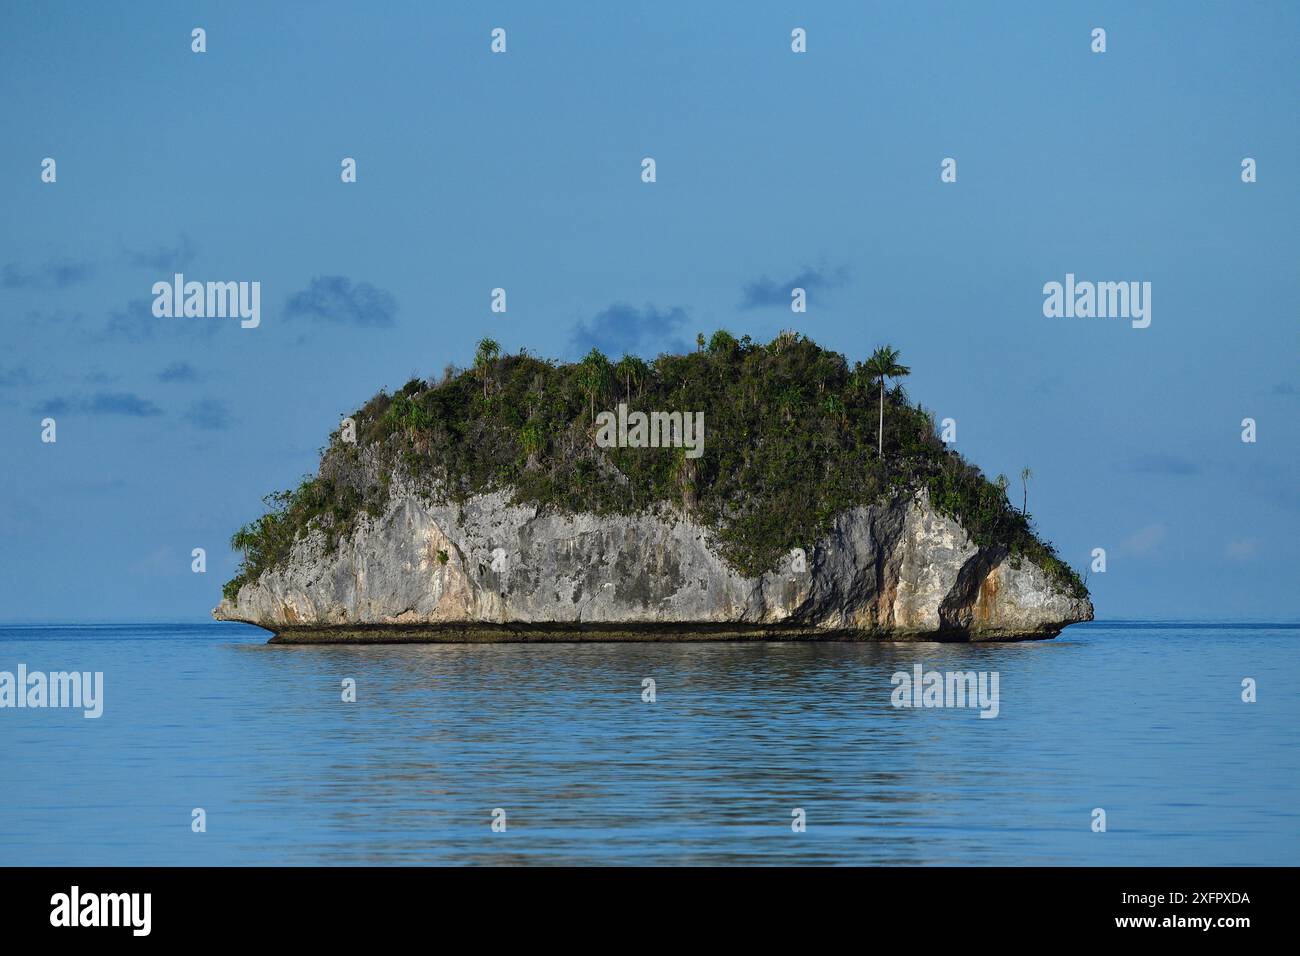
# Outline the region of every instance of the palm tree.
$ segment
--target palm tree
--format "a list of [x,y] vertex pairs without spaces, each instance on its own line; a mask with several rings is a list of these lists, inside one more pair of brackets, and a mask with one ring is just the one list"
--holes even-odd
[[500,355],[500,344],[490,338],[484,338],[478,342],[474,363],[474,367],[482,380],[484,397],[487,398],[488,383],[490,367]]
[[622,380],[625,386],[625,394],[626,400],[630,401],[633,382],[637,385],[639,391],[648,372],[648,366],[642,359],[625,353],[613,369],[617,378]]
[[1028,482],[1033,476],[1031,469],[1026,465],[1022,470],[1020,475],[1024,492],[1022,507],[1022,515],[1027,514],[1027,486]]
[[591,420],[594,424],[595,410],[595,399],[607,386],[611,368],[609,361],[598,349],[594,348],[579,362],[579,383],[580,387],[589,400]]
[[256,533],[250,525],[245,525],[237,530],[230,539],[230,549],[241,552],[245,562],[249,563],[249,557],[257,543]]
[[901,377],[910,374],[910,368],[897,363],[900,352],[887,344],[877,349],[868,360],[865,366],[867,373],[871,378],[880,380],[880,416],[878,434],[878,453],[883,459],[883,424],[885,379],[891,377]]

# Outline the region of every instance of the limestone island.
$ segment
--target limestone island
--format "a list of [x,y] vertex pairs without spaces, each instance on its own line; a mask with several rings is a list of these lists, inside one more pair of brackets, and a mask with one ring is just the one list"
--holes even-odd
[[268,512],[235,533],[230,543],[244,558],[213,616],[267,628],[274,643],[363,642],[834,640],[1007,641],[1055,637],[1066,625],[1093,619],[1084,581],[1031,529],[1026,468],[1022,501],[1010,502],[1006,477],[991,481],[940,439],[933,413],[911,403],[898,380],[909,371],[888,346],[858,363],[787,331],[766,345],[720,331],[689,354],[610,360],[596,349],[573,365],[507,353],[485,338],[470,369],[448,368],[438,382],[414,378],[392,396],[383,390],[339,425],[316,472],[293,490],[267,496]]

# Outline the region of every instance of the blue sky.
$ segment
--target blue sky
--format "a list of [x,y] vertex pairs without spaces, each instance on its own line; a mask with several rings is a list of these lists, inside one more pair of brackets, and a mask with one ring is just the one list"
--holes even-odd
[[[478,337],[560,358],[599,345],[651,355],[720,327],[761,339],[791,327],[857,359],[886,341],[901,349],[913,398],[958,423],[957,448],[991,475],[1033,467],[1029,504],[1043,534],[1080,568],[1095,546],[1108,550],[1108,573],[1089,578],[1100,617],[1298,617],[1297,313],[1300,291],[1296,42],[1300,10],[1295,4],[757,4],[700,11],[700,4],[287,4],[7,3],[0,17],[0,323],[0,435],[6,453],[0,502],[0,617],[11,620],[201,619],[236,566],[227,538],[261,510],[260,498],[309,474],[337,419],[378,390],[470,360]],[[190,279],[261,281],[262,324],[151,318],[151,285],[180,270]],[[1082,279],[1152,282],[1152,324],[1044,317],[1042,286],[1070,272]],[[777,293],[798,281],[809,289],[809,312],[795,316]],[[54,409],[59,441],[40,442],[40,418]],[[191,548],[208,549],[208,574],[190,573]],[[508,53],[489,53],[491,28],[507,29]],[[340,183],[342,157],[357,158],[358,183]],[[507,288],[509,312],[489,311],[492,288]],[[958,160],[958,182],[939,182],[942,158]],[[790,52],[792,28],[808,30],[808,53]],[[1257,159],[1259,182],[1241,183],[1240,161]],[[656,158],[658,182],[640,182],[642,157]],[[1258,443],[1239,440],[1244,416],[1258,421]],[[57,159],[57,183],[40,182],[42,158]],[[194,26],[206,28],[208,53],[190,52]],[[1107,53],[1089,51],[1095,26],[1107,29]]]

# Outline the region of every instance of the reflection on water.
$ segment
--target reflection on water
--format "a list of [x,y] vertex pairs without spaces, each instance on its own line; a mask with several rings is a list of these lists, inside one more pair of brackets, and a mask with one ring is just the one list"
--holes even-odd
[[[0,710],[0,864],[608,863],[1294,864],[1299,854],[1300,756],[1291,743],[1297,716],[1297,627],[1114,623],[1073,627],[1055,641],[987,647],[945,644],[682,644],[266,646],[264,631],[230,624],[0,628],[0,668],[105,671],[105,715],[95,722],[74,711]],[[999,672],[1000,714],[981,720],[976,709],[897,710],[890,705],[891,676],[920,662],[927,669]],[[1239,683],[1247,675],[1259,682],[1259,703],[1242,704]],[[1090,832],[1092,808],[1106,808],[1108,833]],[[189,831],[194,807],[207,811],[207,833]],[[341,701],[342,679],[356,679],[357,702]],[[807,832],[791,832],[793,809],[807,812]],[[496,807],[508,814],[505,834],[489,828]],[[654,678],[657,701],[642,702],[642,680]]]

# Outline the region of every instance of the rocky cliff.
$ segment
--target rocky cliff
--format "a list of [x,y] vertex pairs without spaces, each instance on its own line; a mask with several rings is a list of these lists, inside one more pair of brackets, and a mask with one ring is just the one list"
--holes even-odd
[[1086,597],[1075,597],[1030,560],[1013,558],[1002,548],[976,546],[960,524],[934,510],[925,491],[899,496],[886,505],[857,507],[842,513],[810,552],[791,552],[770,573],[746,577],[726,562],[712,545],[712,532],[672,509],[632,515],[567,514],[514,503],[506,492],[478,495],[459,505],[395,486],[382,513],[367,516],[333,548],[318,531],[297,540],[289,560],[239,588],[213,612],[216,619],[248,622],[272,630],[277,642],[358,641],[843,639],[1017,640],[1053,637],[1069,623],[1090,620],[1094,609]]

